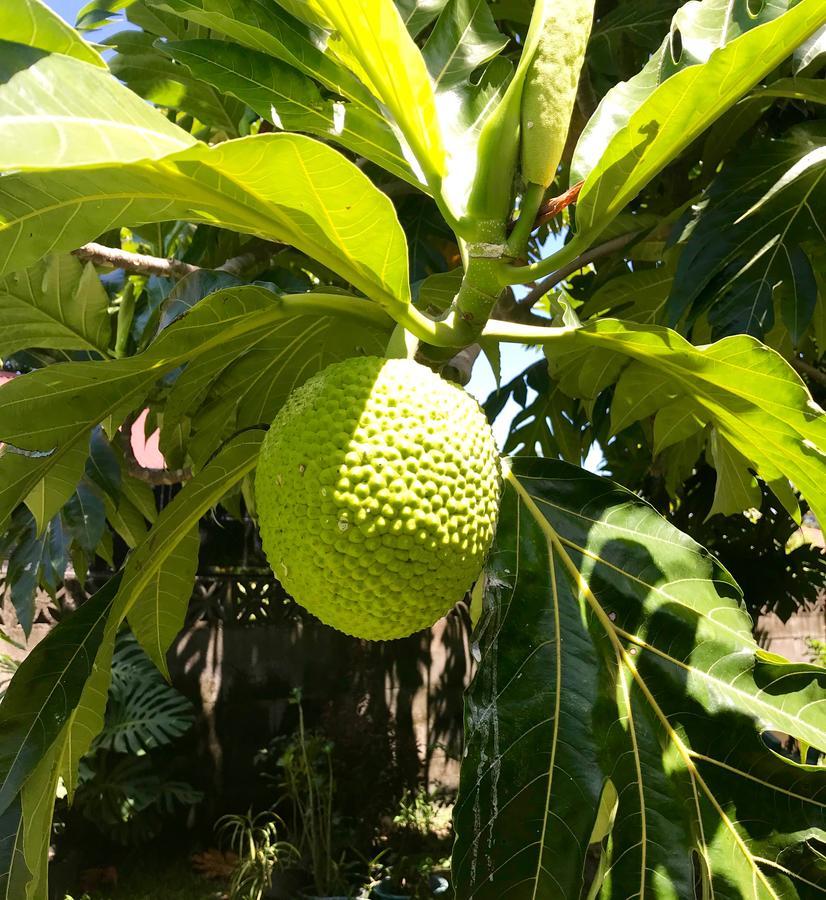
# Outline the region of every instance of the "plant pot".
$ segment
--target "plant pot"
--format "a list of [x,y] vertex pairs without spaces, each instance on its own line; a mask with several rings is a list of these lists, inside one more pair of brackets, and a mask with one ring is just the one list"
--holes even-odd
[[[390,879],[385,879],[373,889],[373,896],[379,900],[410,900],[410,895],[394,893],[394,889],[391,886]],[[431,895],[435,897],[446,897],[449,890],[449,882],[444,877],[432,874],[429,878],[429,883]]]
[[264,895],[267,900],[294,900],[299,893],[299,885],[304,881],[302,874],[289,870],[282,870],[273,873],[271,880],[271,885]]
[[303,892],[300,895],[301,900],[351,900],[353,898],[342,895],[319,895]]

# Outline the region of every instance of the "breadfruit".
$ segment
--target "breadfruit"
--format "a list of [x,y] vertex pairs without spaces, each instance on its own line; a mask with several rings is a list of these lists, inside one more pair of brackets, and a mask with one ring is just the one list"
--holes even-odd
[[460,600],[480,573],[496,527],[501,484],[498,454],[489,425],[474,398],[412,360],[363,357],[332,364],[293,392],[276,416],[262,445],[254,487],[263,547],[275,574],[293,598],[324,622],[348,634],[372,640],[396,639],[430,626]]

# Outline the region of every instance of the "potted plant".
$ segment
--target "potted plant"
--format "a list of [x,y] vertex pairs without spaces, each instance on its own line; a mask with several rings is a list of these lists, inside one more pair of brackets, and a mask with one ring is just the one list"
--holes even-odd
[[304,880],[300,893],[302,900],[347,900],[355,895],[353,871],[345,853],[334,846],[334,824],[336,817],[334,806],[335,786],[332,758],[333,744],[324,735],[306,730],[300,689],[295,689],[291,700],[298,708],[298,728],[295,734],[283,747],[278,762],[280,773],[279,784],[283,792],[281,803],[289,809],[289,814],[285,813],[291,840],[297,851],[297,856]]
[[393,828],[390,834],[390,862],[373,889],[373,896],[382,900],[419,900],[446,895],[449,890],[449,883],[438,871],[449,869],[449,859],[444,858],[444,829],[440,828],[441,810],[423,785],[414,791],[406,790],[402,796],[397,813],[393,818]]
[[449,890],[449,881],[435,870],[447,868],[447,860],[437,861],[427,855],[400,856],[389,869],[387,874],[373,889],[372,896],[378,900],[428,900],[433,897],[446,897]]
[[227,815],[218,820],[216,827],[220,842],[228,845],[237,856],[237,861],[230,876],[229,893],[230,900],[262,900],[270,886],[273,873],[284,866],[297,855],[296,848],[291,844],[278,838],[278,827],[284,823],[274,813],[267,811],[254,816],[250,812],[245,815]]

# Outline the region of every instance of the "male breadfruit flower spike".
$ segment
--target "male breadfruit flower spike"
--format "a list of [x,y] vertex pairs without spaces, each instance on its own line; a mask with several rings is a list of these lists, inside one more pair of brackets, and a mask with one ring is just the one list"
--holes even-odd
[[564,148],[577,92],[577,87],[591,28],[595,3],[583,0],[535,0],[548,9],[534,55],[526,74],[521,107],[521,148],[522,174],[526,183],[539,185],[546,188],[553,182]]
[[499,458],[488,422],[473,397],[411,360],[367,357],[346,360],[328,367],[293,392],[276,417],[262,445],[256,479],[256,496],[263,546],[275,574],[295,599],[327,624],[356,637],[378,640],[400,638],[431,625],[463,597],[480,573],[496,527],[501,486]]

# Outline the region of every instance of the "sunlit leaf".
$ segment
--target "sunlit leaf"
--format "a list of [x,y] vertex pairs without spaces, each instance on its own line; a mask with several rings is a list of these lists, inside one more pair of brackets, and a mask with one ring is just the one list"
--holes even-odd
[[107,65],[98,52],[41,0],[5,0],[0,9],[0,33],[5,41],[23,44],[51,53],[60,53],[105,69]]
[[208,40],[165,43],[162,48],[175,59],[184,64],[199,78],[221,90],[237,97],[279,128],[288,131],[304,132],[328,139],[382,166],[394,174],[416,185],[421,183],[406,160],[398,140],[384,118],[374,109],[353,102],[348,103],[325,98],[317,84],[295,69],[267,55],[224,41]]
[[[680,153],[733,103],[783,60],[823,22],[821,0],[802,0],[776,19],[762,24],[750,14],[746,0],[736,3],[737,16],[730,15],[729,7],[714,3],[684,5],[676,16],[681,38],[678,50],[668,37],[660,53],[635,80],[619,85],[607,96],[580,139],[572,166],[572,180],[586,180],[577,203],[577,230],[592,241],[658,172]],[[709,38],[707,18],[712,17],[721,24],[725,47]],[[777,8],[764,3],[764,15],[778,12]]]
[[0,180],[0,272],[22,268],[47,253],[74,248],[115,225],[135,225],[178,218],[214,224],[294,245],[344,277],[362,291],[388,305],[407,304],[409,297],[405,241],[391,201],[339,152],[307,137],[293,134],[269,134],[222,143],[210,149],[202,145],[157,164],[138,164],[9,175]]
[[0,128],[5,136],[0,148],[0,172],[42,170],[63,167],[156,160],[194,145],[195,139],[148,105],[105,70],[70,57],[0,40]]

